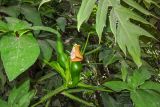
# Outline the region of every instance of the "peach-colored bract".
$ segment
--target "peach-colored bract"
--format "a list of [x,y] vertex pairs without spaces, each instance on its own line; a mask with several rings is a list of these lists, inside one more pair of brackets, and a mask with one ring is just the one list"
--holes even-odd
[[76,62],[82,61],[83,59],[83,57],[80,51],[80,45],[75,44],[72,49],[71,54],[71,61]]

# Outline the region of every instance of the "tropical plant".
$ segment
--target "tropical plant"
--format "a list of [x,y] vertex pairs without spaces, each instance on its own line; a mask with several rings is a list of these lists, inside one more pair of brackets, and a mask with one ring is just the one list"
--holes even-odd
[[160,23],[160,2],[157,0],[81,0],[83,1],[75,0],[41,0],[0,0],[0,53],[1,57],[0,62],[0,103],[2,107],[51,107],[55,106],[62,107],[86,107],[90,106],[103,107],[122,107],[126,106],[135,107],[159,107],[160,89],[160,63],[159,39]]

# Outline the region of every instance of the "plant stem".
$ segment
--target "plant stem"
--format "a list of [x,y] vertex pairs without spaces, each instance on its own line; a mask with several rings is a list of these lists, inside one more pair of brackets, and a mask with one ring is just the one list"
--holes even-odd
[[57,75],[56,73],[52,72],[49,73],[40,78],[37,82],[39,83],[54,76]]
[[98,46],[97,48],[86,53],[85,52],[85,56],[89,55],[101,49],[102,46]]
[[94,86],[86,84],[81,82],[81,83],[78,84],[78,87],[84,88],[88,89],[101,91],[108,92],[114,92],[112,90],[108,90],[104,88],[101,86]]
[[65,91],[65,92],[70,93],[76,93],[86,91],[94,91],[90,89],[80,88],[78,89],[70,89]]
[[88,43],[89,37],[91,33],[88,33],[87,39],[84,47],[82,53],[82,55],[85,53],[86,47]]
[[53,96],[61,92],[67,88],[65,87],[67,86],[63,85],[62,86],[56,89],[49,92],[43,97],[42,97],[40,101],[31,106],[31,107],[35,107],[40,104],[42,103]]
[[82,99],[80,99],[80,98],[68,93],[65,91],[63,92],[62,93],[62,94],[73,100],[77,101],[91,107],[95,106],[94,105],[94,104],[86,101]]
[[49,107],[49,105],[51,101],[51,99],[49,99],[46,104],[45,107]]

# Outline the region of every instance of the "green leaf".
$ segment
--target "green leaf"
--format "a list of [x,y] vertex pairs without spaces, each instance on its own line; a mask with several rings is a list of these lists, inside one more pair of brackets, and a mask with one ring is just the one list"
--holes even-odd
[[34,7],[27,5],[22,5],[21,9],[21,13],[24,14],[25,18],[29,21],[33,23],[34,26],[41,26],[42,25],[42,21],[40,15],[40,14],[35,7]]
[[27,94],[28,92],[30,83],[28,79],[27,81],[24,82],[21,86],[17,88],[15,87],[10,91],[8,101],[9,105],[11,105],[19,101],[23,95]]
[[80,30],[80,27],[83,22],[88,20],[91,13],[95,4],[96,0],[82,0],[82,3],[77,16],[78,25],[77,26],[78,30]]
[[156,82],[148,81],[146,82],[139,87],[142,89],[148,89],[155,90],[160,92],[160,83]]
[[100,0],[98,5],[98,9],[96,15],[96,32],[98,33],[99,39],[99,43],[101,41],[101,37],[102,35],[103,29],[106,25],[106,21],[108,8],[108,0]]
[[126,62],[122,61],[121,63],[121,67],[122,79],[124,81],[126,81],[127,76],[128,72],[127,67],[128,69],[128,66]]
[[111,96],[104,92],[102,92],[101,95],[104,107],[119,107],[117,103]]
[[56,30],[50,27],[40,26],[32,26],[34,27],[30,27],[27,29],[36,30],[41,30],[50,32],[56,34],[57,36],[61,36],[59,32]]
[[102,85],[109,88],[113,90],[118,92],[123,90],[128,89],[128,87],[127,83],[120,81],[110,81],[106,82]]
[[143,83],[151,77],[151,73],[146,69],[144,68],[142,68],[138,70],[135,70],[132,77],[128,78],[128,82],[129,86],[130,86],[134,89],[138,87],[138,86],[143,84]]
[[0,99],[0,103],[1,107],[9,107],[7,102]]
[[8,27],[6,23],[0,20],[0,32],[7,32],[8,31]]
[[52,1],[50,0],[42,0],[38,8],[38,10],[39,10],[41,6],[45,3]]
[[[144,19],[127,8],[121,6],[117,6],[111,10],[110,17],[110,23],[111,29],[120,47],[125,54],[126,56],[126,48],[127,48],[129,53],[132,57],[134,61],[137,65],[139,68],[142,64],[140,57],[141,57],[139,42],[139,36],[144,35],[149,37],[153,37],[150,33],[143,29],[139,26],[134,24],[131,22],[130,23],[130,19],[133,19],[142,22],[142,23],[152,25]],[[135,30],[132,30],[133,29]]]
[[24,30],[30,27],[31,26],[28,22],[20,20],[16,18],[11,17],[7,17],[5,18],[8,23],[7,22],[8,28],[10,31],[15,31],[13,32],[17,31]]
[[46,60],[45,63],[47,64],[57,71],[63,78],[64,80],[66,77],[65,73],[63,69],[59,64],[58,62],[54,61],[48,63]]
[[152,0],[144,0],[144,2],[146,2],[150,4],[154,4],[156,7],[160,8],[160,4],[159,6],[158,3],[156,1]]
[[8,100],[8,104],[11,106],[24,107],[28,107],[30,103],[30,101],[33,97],[35,95],[35,91],[29,91],[29,85],[30,87],[29,80],[28,80],[24,82],[20,87],[12,89],[12,91],[10,93]]
[[47,41],[43,40],[38,40],[38,41],[40,48],[40,57],[39,55],[40,59],[42,59],[48,61],[49,61],[52,55],[52,50],[53,52],[52,48]]
[[32,65],[34,64],[37,59],[39,55],[40,51],[38,44],[36,40],[31,33],[29,33],[20,37],[17,37],[11,34],[6,35],[1,38],[0,43],[1,52],[1,56],[5,70],[6,73],[8,77],[9,81],[11,81],[15,79],[15,78],[26,70]]
[[18,105],[20,106],[18,107],[29,107],[30,102],[34,95],[35,95],[35,91],[30,91],[30,92],[22,96],[20,100],[19,101]]
[[67,22],[65,18],[63,17],[59,17],[56,21],[60,29],[64,32],[65,31],[65,27],[67,24]]
[[119,59],[118,55],[111,50],[107,49],[105,49],[105,50],[100,52],[99,57],[99,61],[103,61],[103,63],[106,67],[107,66],[114,63],[115,62]]
[[149,11],[145,9],[140,5],[136,2],[134,1],[136,0],[122,0],[125,2],[129,5],[136,9],[142,13],[149,16],[150,15],[151,16],[155,16],[149,12]]
[[160,94],[157,93],[153,91],[145,90],[139,90],[131,92],[131,98],[135,106],[136,107],[160,107],[160,101],[159,103]]
[[2,7],[0,8],[0,12],[2,12],[12,17],[16,17],[15,18],[19,16],[20,14],[20,6],[18,5],[19,6],[14,6]]
[[3,66],[0,61],[0,90],[3,90],[5,87],[7,81],[6,76],[3,72],[4,70],[3,71]]

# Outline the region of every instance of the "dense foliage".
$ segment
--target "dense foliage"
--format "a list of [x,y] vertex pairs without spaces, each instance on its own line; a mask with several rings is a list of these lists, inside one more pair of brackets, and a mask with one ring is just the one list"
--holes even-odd
[[160,52],[160,1],[156,0],[73,0],[0,0],[0,85],[0,106],[5,107],[87,107],[91,106],[102,107],[160,107]]

